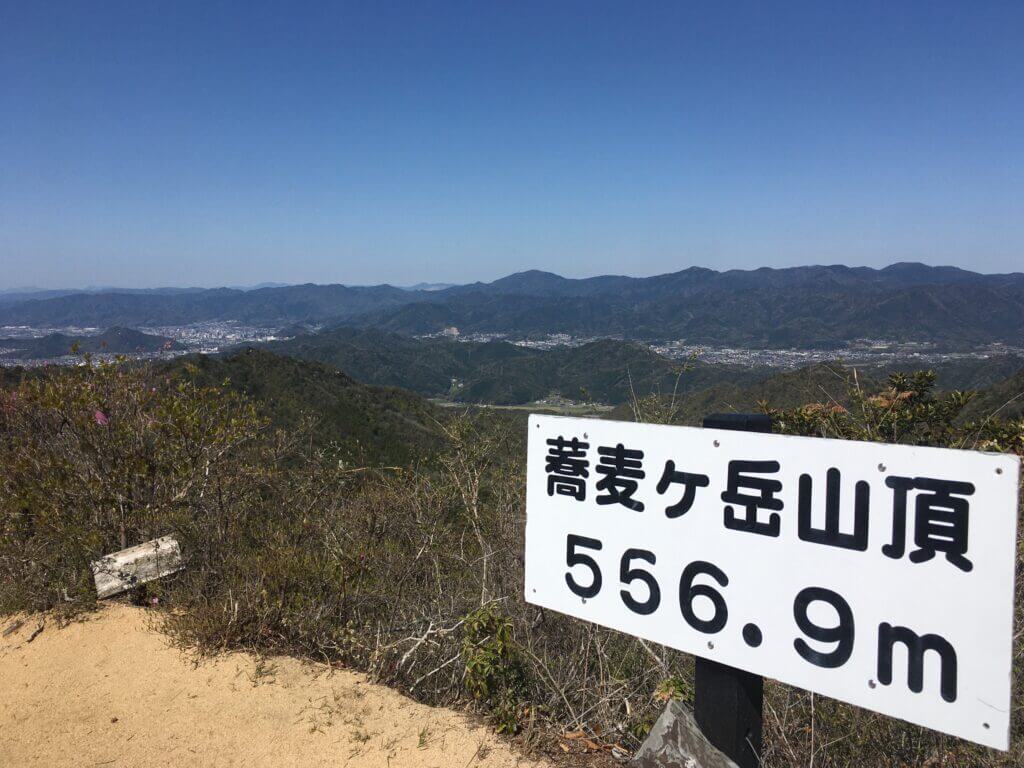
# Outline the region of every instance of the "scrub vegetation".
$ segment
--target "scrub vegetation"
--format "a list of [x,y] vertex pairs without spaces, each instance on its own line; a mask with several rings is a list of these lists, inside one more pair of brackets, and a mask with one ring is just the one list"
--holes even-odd
[[[170,533],[179,538],[185,570],[137,590],[132,599],[151,606],[175,641],[211,653],[230,648],[303,656],[362,669],[422,701],[469,706],[529,748],[592,753],[596,761],[635,750],[669,697],[693,702],[692,657],[528,605],[523,601],[524,417],[490,410],[432,409],[414,396],[329,377],[324,366],[289,362],[288,375],[275,374],[272,355],[260,361],[161,367],[99,364],[5,380],[0,403],[0,612],[46,611],[67,621],[95,606],[89,562],[109,552]],[[764,766],[1014,766],[1024,764],[1024,639],[1020,636],[1024,552],[1018,560],[1013,752],[1000,753],[766,680]],[[973,397],[962,392],[936,393],[933,373],[894,374],[885,384],[866,387],[850,376],[841,396],[778,410],[764,402],[779,432],[1024,453],[1024,420],[965,416]],[[672,399],[655,395],[634,399],[632,413],[645,421],[678,422],[683,418]],[[358,445],[338,434],[345,419],[359,435]],[[274,384],[256,382],[266,369]],[[317,402],[334,403],[318,414]]]

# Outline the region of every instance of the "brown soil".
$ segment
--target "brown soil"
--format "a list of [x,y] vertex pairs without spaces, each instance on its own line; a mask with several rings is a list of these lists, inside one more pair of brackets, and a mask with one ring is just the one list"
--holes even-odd
[[282,657],[262,662],[246,654],[232,654],[196,663],[148,626],[144,610],[112,604],[84,621],[59,629],[51,622],[29,643],[40,622],[34,618],[0,641],[0,766],[231,766],[287,768],[293,766],[348,766],[352,768],[456,767],[504,768],[545,765],[516,755],[510,745],[454,711],[417,704],[393,690],[369,682],[364,676]]

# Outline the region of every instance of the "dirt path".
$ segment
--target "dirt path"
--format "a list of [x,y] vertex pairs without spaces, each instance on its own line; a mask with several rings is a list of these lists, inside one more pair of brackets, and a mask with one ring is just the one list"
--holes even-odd
[[37,624],[34,620],[0,641],[0,766],[236,766],[278,768],[301,766],[484,768],[543,765],[517,757],[508,745],[453,711],[422,706],[353,672],[328,670],[289,659],[275,659],[258,672],[255,658],[238,653],[196,666],[148,627],[142,610],[112,604],[87,621],[58,630],[50,623],[31,643],[27,642]]

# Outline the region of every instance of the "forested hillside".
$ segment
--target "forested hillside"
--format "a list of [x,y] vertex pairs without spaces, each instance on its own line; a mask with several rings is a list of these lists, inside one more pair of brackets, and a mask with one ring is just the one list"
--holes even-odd
[[686,364],[660,356],[645,346],[635,343],[606,339],[575,347],[558,347],[545,350],[521,347],[505,342],[461,342],[445,339],[415,339],[371,329],[361,330],[341,328],[263,345],[270,351],[334,365],[364,383],[402,387],[430,397],[449,397],[457,402],[495,404],[521,404],[556,395],[573,400],[614,404],[629,400],[633,393],[644,395],[656,391],[689,391],[723,381],[746,382],[769,376],[769,370],[730,365],[711,365],[698,361]]
[[1024,366],[1013,375],[979,392],[975,398],[965,407],[965,416],[976,419],[985,419],[993,416],[1004,419],[1011,419],[1024,417]]
[[[851,408],[851,392],[871,393],[881,388],[892,373],[913,374],[911,367],[857,369],[837,363],[818,364],[775,374],[751,383],[723,382],[680,394],[674,399],[663,395],[657,398],[659,412],[672,414],[672,423],[699,426],[705,416],[714,413],[742,413],[759,412],[765,407],[776,409],[791,409],[807,403],[818,403],[826,407]],[[958,415],[959,422],[982,421],[989,418],[1014,419],[1024,415],[1024,365],[1014,372],[989,384],[1008,361],[1000,360],[990,369],[983,369],[970,376],[971,369],[958,365],[951,368],[947,377],[946,368],[938,367],[930,387],[939,392],[964,391],[968,398]],[[609,413],[608,418],[627,420],[635,418],[634,403],[624,402]]]
[[[777,372],[759,381],[747,383],[727,381],[681,393],[674,399],[662,395],[660,399],[665,412],[672,411],[672,423],[699,426],[705,416],[715,413],[759,413],[765,403],[775,408],[793,408],[809,402],[821,402],[847,405],[849,384],[854,381],[854,372],[839,364],[823,363],[791,371]],[[624,402],[610,413],[609,418],[634,420],[633,403]],[[874,378],[860,375],[857,381],[867,390],[879,385]]]
[[435,452],[441,443],[438,419],[442,412],[421,397],[401,389],[369,386],[355,381],[337,368],[251,349],[225,356],[214,357],[202,355],[185,358],[164,365],[161,370],[173,379],[194,381],[207,386],[223,385],[257,402],[271,420],[271,425],[287,430],[297,429],[306,417],[313,420],[311,436],[318,447],[338,446],[348,461],[357,465],[406,464]]

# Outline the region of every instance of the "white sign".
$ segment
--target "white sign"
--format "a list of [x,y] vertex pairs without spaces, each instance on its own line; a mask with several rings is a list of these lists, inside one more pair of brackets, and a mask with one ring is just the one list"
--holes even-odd
[[1004,750],[1009,747],[1013,614],[1019,459],[1011,455],[719,430],[532,415],[529,424],[525,596],[529,602],[876,711]]

